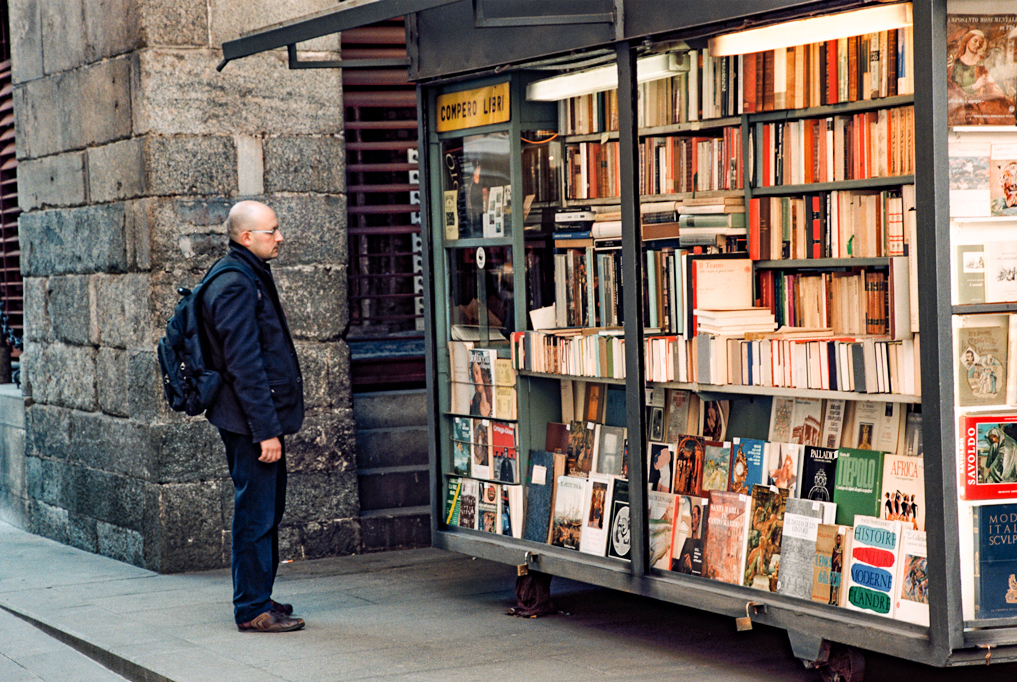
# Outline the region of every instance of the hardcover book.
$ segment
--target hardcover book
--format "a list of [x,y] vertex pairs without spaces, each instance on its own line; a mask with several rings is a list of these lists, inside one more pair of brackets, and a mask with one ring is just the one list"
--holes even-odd
[[1007,315],[960,315],[959,325],[955,331],[956,351],[955,365],[957,376],[957,404],[961,406],[988,406],[1005,404],[1008,363],[1008,335],[1009,321]]
[[747,540],[749,530],[751,497],[737,493],[710,491],[709,498],[703,567],[703,576],[709,578],[732,584],[739,585],[743,583]]
[[727,491],[730,477],[731,459],[731,443],[706,440],[704,444],[704,470],[702,487],[704,491],[714,490]]
[[728,491],[744,494],[750,494],[753,485],[764,483],[767,475],[766,464],[767,443],[761,440],[735,437],[732,443],[732,456]]
[[1017,503],[981,505],[973,508],[974,524],[973,528],[975,555],[975,617],[979,619],[1017,617],[1017,544],[1013,541],[1017,533]]
[[854,610],[866,611],[887,617],[893,617],[897,583],[901,528],[899,522],[887,521],[869,516],[857,515],[854,519],[854,525],[851,552],[847,567],[846,597],[844,607]]
[[691,495],[703,497],[702,480],[705,454],[703,438],[699,436],[684,435],[679,439],[675,454],[674,486],[671,491],[678,494]]
[[747,543],[746,565],[742,585],[771,592],[776,591],[781,563],[781,548],[783,524],[788,493],[787,489],[761,485],[755,485],[751,496],[750,521]]
[[648,525],[649,547],[649,564],[655,568],[670,569],[671,547],[675,514],[675,495],[668,492],[659,492],[649,491],[648,496]]
[[901,535],[900,557],[894,608],[895,618],[925,626],[929,626],[928,577],[926,532],[910,528],[903,528]]
[[558,478],[550,537],[552,545],[577,550],[580,546],[583,522],[583,508],[587,478],[565,475]]
[[925,510],[924,463],[921,458],[902,455],[886,454],[884,460],[881,485],[882,489],[882,519],[900,521],[903,528],[925,531]]
[[816,560],[818,529],[822,521],[823,510],[820,502],[796,498],[787,498],[782,533],[779,576],[777,588],[777,593],[807,599],[811,598],[814,572]]
[[967,500],[980,500],[1017,498],[1017,413],[969,414],[961,416],[959,429],[961,473],[960,498]]
[[614,484],[611,506],[610,524],[607,556],[625,560],[629,560],[631,556],[631,539],[632,541],[629,496],[629,484],[627,480],[617,479]]
[[1015,126],[1014,74],[1006,62],[1009,35],[1017,26],[1017,14],[948,14],[947,19],[947,107],[948,125],[955,126],[988,125],[995,126]]
[[835,481],[835,474],[837,462],[837,449],[812,446],[805,446],[804,450],[801,492],[803,498],[810,500],[827,501],[832,501]]
[[704,518],[707,514],[709,499],[701,497],[680,495],[676,498],[674,528],[671,545],[671,560],[670,569],[676,572],[694,575],[702,575],[703,557]]
[[818,525],[815,554],[815,562],[812,579],[812,601],[833,605],[843,605],[843,599],[846,593],[842,586],[846,581],[844,570],[847,558],[850,554],[852,527],[826,523]]
[[836,521],[839,525],[851,525],[856,515],[861,515],[878,518],[880,514],[881,498],[881,479],[883,468],[884,452],[840,447],[836,471],[836,478],[833,501],[837,504]]
[[526,498],[525,527],[523,535],[524,539],[541,543],[547,542],[551,516],[553,491],[554,487],[554,464],[555,454],[545,451],[531,450],[529,457],[529,480],[526,491]]
[[606,516],[610,509],[611,495],[614,477],[591,472],[585,494],[583,512],[583,526],[579,548],[581,552],[602,556],[606,556],[609,526]]

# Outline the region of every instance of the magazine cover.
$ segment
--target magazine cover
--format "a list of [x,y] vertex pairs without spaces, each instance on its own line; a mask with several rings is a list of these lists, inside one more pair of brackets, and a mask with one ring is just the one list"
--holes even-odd
[[988,125],[997,126],[1015,126],[1015,82],[1017,78],[1009,47],[1009,35],[1017,26],[1017,14],[956,15],[947,15],[947,71],[948,125],[955,126]]
[[518,453],[516,447],[515,425],[510,423],[491,420],[491,432],[493,459],[493,478],[501,482],[510,484],[519,483],[519,472]]

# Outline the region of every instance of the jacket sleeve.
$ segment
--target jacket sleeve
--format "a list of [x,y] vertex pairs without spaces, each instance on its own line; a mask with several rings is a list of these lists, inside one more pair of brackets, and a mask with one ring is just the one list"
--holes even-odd
[[223,274],[224,285],[211,302],[210,308],[216,332],[222,343],[226,380],[234,390],[254,442],[260,442],[281,435],[283,431],[272,398],[268,377],[265,366],[256,314],[258,299],[258,288],[245,275]]

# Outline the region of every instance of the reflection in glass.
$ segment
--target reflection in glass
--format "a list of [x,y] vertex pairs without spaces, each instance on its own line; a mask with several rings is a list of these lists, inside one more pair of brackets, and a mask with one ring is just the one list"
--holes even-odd
[[490,342],[506,340],[515,328],[514,320],[512,247],[484,247],[483,268],[478,263],[478,248],[453,249],[448,251],[449,265],[449,316],[452,340],[480,341],[486,345]]
[[444,230],[446,240],[465,238],[498,238],[511,236],[512,197],[510,179],[510,148],[508,132],[449,139],[442,143],[442,175]]

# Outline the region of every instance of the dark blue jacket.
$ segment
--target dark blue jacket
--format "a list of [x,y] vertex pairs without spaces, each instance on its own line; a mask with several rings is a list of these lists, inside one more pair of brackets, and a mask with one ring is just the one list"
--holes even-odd
[[205,289],[203,301],[203,318],[208,344],[208,358],[211,366],[223,375],[224,385],[215,403],[206,413],[208,420],[217,427],[231,432],[250,435],[254,443],[297,432],[301,426],[304,414],[302,378],[294,346],[269,265],[241,245],[231,241],[229,253],[223,258],[240,262],[257,276],[257,285],[247,274],[231,271],[218,275]]

